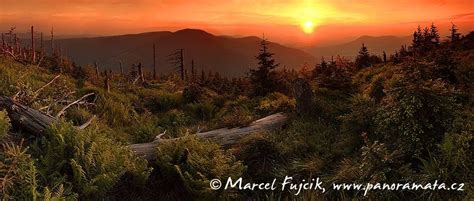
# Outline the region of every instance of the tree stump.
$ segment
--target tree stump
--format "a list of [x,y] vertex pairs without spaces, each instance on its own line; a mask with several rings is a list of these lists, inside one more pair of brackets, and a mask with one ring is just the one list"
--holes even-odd
[[314,96],[313,92],[309,83],[306,79],[302,78],[299,78],[294,81],[292,89],[293,95],[295,97],[296,101],[296,105],[297,113],[300,115],[308,114],[312,111],[313,107],[313,96]]

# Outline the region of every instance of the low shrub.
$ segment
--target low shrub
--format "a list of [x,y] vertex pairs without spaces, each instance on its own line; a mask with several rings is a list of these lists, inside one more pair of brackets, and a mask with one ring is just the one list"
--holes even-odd
[[258,133],[248,136],[241,140],[233,150],[234,153],[238,159],[242,160],[244,165],[247,167],[247,171],[245,172],[245,176],[249,178],[255,182],[267,182],[278,176],[278,172],[281,167],[283,163],[283,158],[276,144],[264,133]]
[[219,145],[199,140],[195,136],[189,135],[175,140],[163,142],[157,149],[157,159],[156,164],[162,176],[162,180],[158,184],[157,188],[160,192],[160,196],[176,199],[186,199],[192,197],[198,200],[219,199],[232,198],[235,192],[227,190],[212,191],[209,187],[209,180],[216,178],[224,179],[229,177],[236,178],[240,177],[244,169],[244,165],[239,161],[228,151],[222,150]]
[[182,101],[181,96],[180,94],[174,93],[170,93],[162,92],[164,93],[160,93],[155,96],[146,98],[145,101],[145,106],[153,112],[157,113],[158,112],[165,112],[176,108],[180,106]]
[[130,127],[128,130],[129,135],[131,135],[133,144],[134,143],[141,143],[150,142],[161,132],[159,128],[156,124],[154,120],[150,118],[146,118],[142,117],[136,124],[136,125]]
[[8,130],[9,132],[11,126],[10,123],[7,113],[4,111],[0,111],[0,140],[4,138],[8,133]]
[[2,182],[0,184],[0,197],[5,200],[57,200],[74,199],[78,196],[70,191],[70,189],[65,189],[61,183],[57,183],[53,184],[53,193],[49,187],[42,187],[41,183],[35,163],[35,159],[32,158],[30,154],[27,153],[28,148],[25,148],[21,145],[16,145],[12,143],[4,143],[1,148],[0,155],[0,178],[2,178]]
[[188,114],[201,121],[208,121],[214,118],[217,112],[217,107],[210,103],[193,103],[186,105],[185,110]]
[[125,147],[112,141],[104,133],[98,132],[96,128],[90,128],[83,130],[78,130],[68,123],[59,123],[51,126],[47,131],[44,137],[38,140],[35,144],[33,152],[38,157],[39,171],[40,175],[48,182],[53,182],[64,181],[67,185],[72,187],[73,192],[77,193],[83,198],[100,198],[118,182],[121,176],[127,173],[131,173],[137,177],[145,179],[147,174],[146,161],[138,158],[129,150]]
[[0,83],[2,83],[0,86],[0,95],[10,96],[14,95],[17,91],[18,90],[17,87],[16,89],[18,80],[17,81],[15,73],[8,69],[3,67],[1,67],[0,70]]
[[269,114],[279,112],[287,112],[294,111],[296,102],[295,99],[292,99],[279,92],[275,92],[269,94],[260,100],[259,104],[257,108],[258,111],[263,114]]

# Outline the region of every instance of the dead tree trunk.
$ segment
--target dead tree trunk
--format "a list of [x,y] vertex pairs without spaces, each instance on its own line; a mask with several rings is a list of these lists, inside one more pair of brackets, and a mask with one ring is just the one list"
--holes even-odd
[[184,80],[188,81],[189,80],[188,73],[187,69],[184,70],[185,78]]
[[32,134],[39,135],[43,134],[46,129],[56,120],[55,118],[23,105],[18,103],[14,101],[8,97],[0,96],[0,107],[6,109],[8,113],[10,119],[13,126],[19,129],[23,130]]
[[44,44],[43,37],[43,33],[42,31],[40,35],[40,39],[41,43],[40,41],[40,48],[41,54],[43,57],[44,53]]
[[119,62],[119,63],[121,75],[122,79],[124,77],[124,73],[122,63],[122,61]]
[[182,49],[180,49],[180,68],[181,80],[184,80],[185,79],[184,64],[184,50]]
[[106,92],[110,92],[110,87],[109,78],[109,74],[106,69],[105,73],[104,86],[104,88],[108,91]]
[[[238,143],[240,139],[247,135],[254,133],[259,132],[266,130],[271,130],[282,126],[286,122],[287,118],[283,113],[277,113],[252,122],[248,127],[238,128],[224,128],[196,134],[195,133],[196,137],[206,140],[212,141],[222,146],[227,147]],[[175,140],[173,139],[161,139],[161,134],[153,141],[148,143],[134,144],[130,145],[130,148],[138,155],[147,160],[154,160],[156,157],[156,148],[159,143],[168,140]]]
[[20,51],[19,40],[16,33],[14,35],[15,51],[16,52],[20,53],[18,54],[21,55]]
[[96,73],[97,78],[100,78],[100,74],[99,69],[97,62],[94,62],[94,65]]
[[191,78],[193,82],[195,79],[195,71],[194,64],[194,60],[192,60],[191,63]]
[[35,63],[36,59],[36,49],[35,45],[34,32],[34,26],[31,26],[31,46],[32,50],[31,48],[32,59],[32,63]]
[[58,57],[58,64],[59,72],[61,72],[62,74],[63,70],[63,60],[62,53],[62,49],[60,45],[59,44],[57,48],[58,54],[57,53]]
[[142,67],[142,65],[140,62],[138,65],[138,69],[139,77],[142,83],[144,83],[145,82],[144,75]]
[[205,73],[204,69],[201,69],[201,75],[200,82],[203,83],[206,81]]
[[156,48],[154,43],[153,46],[153,79],[155,80],[157,79],[156,64]]
[[55,55],[54,54],[54,31],[52,27],[51,29],[51,56]]
[[[287,121],[287,116],[281,113],[277,113],[255,121],[247,127],[239,128],[224,128],[196,134],[197,137],[206,140],[212,141],[222,146],[230,146],[237,143],[242,138],[247,135],[257,132],[274,129],[280,127]],[[50,125],[51,125],[58,120],[51,116],[45,114],[16,102],[8,97],[0,96],[0,108],[5,108],[14,127],[24,130],[33,135],[42,135]],[[156,156],[155,148],[164,140],[173,140],[171,139],[162,139],[160,134],[152,143],[133,144],[129,146],[131,150],[135,152],[139,156],[147,160],[154,160]],[[85,95],[80,100],[89,95]],[[63,110],[67,108],[66,106]]]
[[109,69],[109,79],[113,80],[114,78],[114,74],[112,69]]

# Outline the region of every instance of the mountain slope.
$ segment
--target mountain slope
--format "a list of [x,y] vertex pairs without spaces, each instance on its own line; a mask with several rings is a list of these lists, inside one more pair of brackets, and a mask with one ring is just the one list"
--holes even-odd
[[[119,69],[119,61],[123,61],[125,69],[129,68],[131,64],[140,62],[144,65],[146,69],[151,70],[153,63],[153,52],[152,45],[156,44],[157,67],[159,73],[169,73],[174,71],[174,67],[169,60],[169,55],[177,49],[184,48],[185,66],[189,71],[191,64],[191,60],[194,60],[195,68],[200,71],[202,69],[216,71],[227,76],[243,75],[250,67],[254,67],[256,63],[255,57],[258,53],[261,39],[255,37],[235,38],[216,36],[201,30],[186,29],[175,32],[154,32],[138,34],[90,38],[86,38],[64,39],[56,41],[65,52],[66,55],[70,57],[76,62],[83,65],[88,64],[93,64],[96,60],[102,68],[113,69]],[[275,58],[281,65],[290,68],[297,68],[301,66],[306,62],[313,64],[316,60],[313,56],[303,51],[283,46],[276,43],[269,43],[269,47],[271,52],[275,53]]]
[[404,37],[390,36],[380,36],[376,37],[372,36],[362,36],[353,41],[337,45],[324,47],[313,47],[306,50],[311,53],[319,59],[322,57],[330,58],[331,56],[335,56],[339,55],[348,58],[353,59],[358,53],[363,42],[367,46],[370,53],[377,55],[381,55],[384,50],[387,54],[391,54],[399,50],[402,45],[407,45],[411,44],[412,37],[408,36]]

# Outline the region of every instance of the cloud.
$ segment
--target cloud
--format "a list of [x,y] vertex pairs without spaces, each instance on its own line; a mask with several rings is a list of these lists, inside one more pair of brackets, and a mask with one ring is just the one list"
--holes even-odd
[[[406,31],[415,24],[441,21],[445,22],[456,21],[473,21],[474,16],[472,0],[405,0],[395,1],[365,0],[222,0],[79,0],[0,0],[0,28],[5,29],[13,25],[20,27],[28,27],[32,25],[49,28],[53,26],[66,33],[85,32],[93,34],[103,34],[151,31],[160,27],[171,27],[182,28],[191,27],[217,30],[222,34],[230,34],[237,33],[241,35],[261,33],[263,29],[270,29],[285,37],[289,37],[299,31],[299,25],[303,22],[310,20],[314,22],[325,31],[314,33],[328,35],[327,37],[338,34],[341,30],[360,33],[364,32],[364,26],[377,27],[387,30],[386,25],[392,26],[391,31],[395,30],[399,32]],[[360,31],[333,27],[360,27]],[[370,34],[374,33],[378,29],[372,28]]]
[[451,16],[451,18],[456,19],[461,19],[468,18],[470,19],[474,18],[474,12],[472,13],[467,13],[459,14]]

